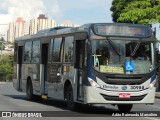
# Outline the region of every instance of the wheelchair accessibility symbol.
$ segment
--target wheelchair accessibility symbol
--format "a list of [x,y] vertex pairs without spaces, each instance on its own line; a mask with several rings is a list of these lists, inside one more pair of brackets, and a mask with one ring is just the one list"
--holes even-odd
[[126,70],[130,70],[129,71],[134,69],[128,64],[126,67]]
[[134,61],[128,61],[128,59],[125,63],[125,70],[128,71],[134,71]]

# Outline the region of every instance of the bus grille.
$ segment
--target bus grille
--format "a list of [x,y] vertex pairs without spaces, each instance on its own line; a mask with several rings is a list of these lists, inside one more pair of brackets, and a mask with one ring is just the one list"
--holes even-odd
[[102,94],[101,94],[105,100],[116,101],[139,101],[143,99],[147,94],[140,96],[132,96],[129,98],[120,98],[117,96],[110,96]]
[[110,78],[112,77],[106,79],[109,79],[105,82],[111,84],[123,85],[121,84],[125,85],[123,84],[130,85],[136,85],[141,84],[141,81],[142,77],[132,78]]

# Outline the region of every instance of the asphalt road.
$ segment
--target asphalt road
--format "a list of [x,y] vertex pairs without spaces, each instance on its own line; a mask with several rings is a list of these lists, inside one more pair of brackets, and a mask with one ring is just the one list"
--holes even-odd
[[[0,120],[16,120],[21,119],[26,120],[24,119],[35,120],[42,120],[46,119],[53,120],[94,120],[100,119],[103,120],[137,120],[160,120],[160,118],[158,117],[151,116],[143,117],[113,117],[113,115],[119,115],[118,110],[116,106],[106,105],[98,105],[91,107],[83,107],[83,109],[76,111],[69,111],[66,106],[65,102],[53,100],[53,99],[44,100],[40,102],[36,101],[37,102],[28,101],[26,98],[25,93],[18,92],[13,88],[12,83],[6,82],[8,83],[0,83],[0,111],[16,111],[21,115],[19,116],[27,114],[28,116],[28,113],[22,113],[26,111],[29,112],[34,112],[41,111],[42,117],[44,113],[45,114],[49,116],[55,116],[57,117],[53,117],[31,118],[33,117],[28,118],[24,118],[14,117],[10,118],[6,117],[0,117]],[[138,110],[139,111],[149,111],[154,114],[155,113],[154,111],[160,112],[160,99],[156,99],[154,105],[143,105],[139,104],[134,106],[131,112],[131,114],[136,114]],[[49,112],[44,112],[44,111],[48,111]]]

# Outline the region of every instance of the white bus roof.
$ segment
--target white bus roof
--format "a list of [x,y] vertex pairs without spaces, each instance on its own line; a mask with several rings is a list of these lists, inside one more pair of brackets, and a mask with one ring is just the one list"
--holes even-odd
[[47,37],[55,35],[65,34],[69,33],[82,32],[88,32],[89,30],[89,26],[90,28],[91,24],[85,24],[85,25],[78,27],[58,27],[47,29],[41,30],[37,32],[37,34],[30,35],[26,35],[22,37],[16,38],[15,37],[15,41],[26,40],[33,38]]
[[135,27],[139,26],[140,27],[144,27],[144,25],[138,24],[121,23],[120,23],[88,23],[90,24],[85,24],[79,27],[61,27],[63,26],[51,28],[38,31],[37,34],[30,35],[26,35],[22,37],[16,38],[15,41],[18,41],[31,39],[44,37],[48,37],[56,35],[66,34],[70,33],[83,32],[88,32],[88,34],[90,33],[90,29],[92,25],[99,24],[103,24],[118,25],[118,26],[120,25],[129,26],[127,25]]

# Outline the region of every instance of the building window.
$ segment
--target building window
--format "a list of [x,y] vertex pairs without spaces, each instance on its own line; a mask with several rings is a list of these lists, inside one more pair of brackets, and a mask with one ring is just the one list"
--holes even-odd
[[38,63],[40,60],[40,41],[33,41],[32,55],[32,62],[34,63]]
[[65,40],[65,49],[64,47],[65,51],[64,49],[65,54],[64,58],[65,56],[65,62],[73,62],[73,50],[74,52],[73,47],[74,42],[72,41],[74,41],[74,37],[72,36],[68,36],[70,37],[66,37]]
[[62,38],[55,38],[55,40],[53,42],[53,46],[52,51],[53,49],[52,54],[52,58],[53,62],[61,62],[61,52],[62,42]]
[[31,52],[32,42],[26,42],[25,44],[24,57],[24,62],[26,63],[30,63],[31,57]]

